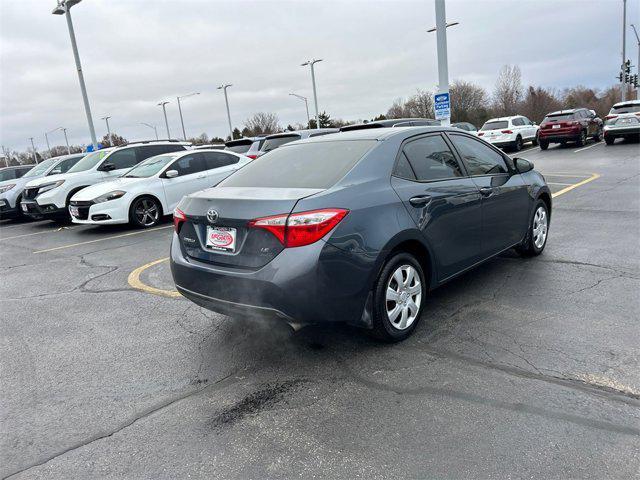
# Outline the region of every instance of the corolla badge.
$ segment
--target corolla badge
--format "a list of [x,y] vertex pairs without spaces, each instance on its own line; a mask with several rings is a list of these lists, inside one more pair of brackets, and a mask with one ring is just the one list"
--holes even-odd
[[212,208],[208,210],[206,215],[209,222],[213,224],[214,223],[218,220],[219,216],[218,212],[214,209]]

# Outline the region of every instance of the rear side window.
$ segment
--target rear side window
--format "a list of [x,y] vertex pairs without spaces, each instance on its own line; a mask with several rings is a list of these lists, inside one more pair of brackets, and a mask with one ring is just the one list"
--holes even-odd
[[287,146],[283,148],[279,148],[242,168],[222,182],[219,186],[230,187],[294,188],[312,188],[325,189],[330,187],[343,177],[378,141],[372,140],[359,140],[355,141],[330,141]]
[[207,168],[203,153],[195,153],[193,154],[185,155],[172,163],[166,170],[174,170],[178,171],[179,176],[187,175],[201,172],[207,169]]
[[110,155],[107,159],[105,163],[110,163],[114,165],[116,169],[130,168],[136,165],[138,161],[136,153],[136,149],[132,148],[128,148],[123,150],[117,151]]
[[65,173],[83,157],[80,155],[75,157],[69,158],[62,161],[57,165],[52,170],[49,174],[50,175],[62,173]]
[[502,155],[480,141],[470,137],[461,135],[450,135],[452,141],[471,176],[509,173],[504,159]]
[[222,167],[238,163],[239,159],[237,156],[229,154],[215,152],[203,152],[207,169],[213,169]]
[[516,126],[524,126],[525,124],[524,120],[521,118],[516,118],[512,120],[513,125]]
[[271,138],[267,138],[263,144],[262,151],[268,152],[293,141],[301,139],[300,135],[296,134],[281,136]]
[[[405,145],[403,149],[403,153],[410,168],[418,181],[431,181],[464,176],[463,173],[452,152],[442,137],[439,135],[421,138]],[[400,161],[400,169],[406,171],[406,166]]]

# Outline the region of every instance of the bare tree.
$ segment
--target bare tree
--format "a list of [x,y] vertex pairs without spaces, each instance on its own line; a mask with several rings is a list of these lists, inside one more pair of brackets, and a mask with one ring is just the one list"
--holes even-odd
[[540,123],[547,114],[553,111],[560,110],[563,104],[554,91],[539,87],[530,86],[527,90],[525,97],[520,106],[519,113],[525,116],[531,120]]
[[385,115],[385,117],[390,119],[403,118],[434,118],[433,98],[431,93],[425,90],[418,89],[416,93],[410,97],[405,102],[402,98],[396,99]]
[[523,88],[520,68],[518,66],[504,65],[499,72],[494,91],[493,97],[495,113],[501,116],[515,115],[523,94]]
[[281,130],[279,124],[278,114],[265,112],[260,112],[247,119],[244,123],[243,135],[253,136],[276,133]]
[[457,122],[468,122],[480,127],[488,117],[488,96],[486,91],[478,85],[466,81],[456,80],[450,85],[451,113],[452,121]]

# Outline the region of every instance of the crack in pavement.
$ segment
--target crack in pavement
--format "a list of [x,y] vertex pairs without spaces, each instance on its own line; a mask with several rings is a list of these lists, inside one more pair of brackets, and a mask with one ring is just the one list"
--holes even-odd
[[47,456],[36,461],[27,466],[1,477],[5,480],[39,466],[41,466],[55,459],[68,453],[103,439],[108,438],[125,429],[133,425],[137,422],[186,399],[196,395],[216,386],[224,388],[239,380],[233,376],[238,372],[233,372],[205,386],[173,397],[156,405],[147,408],[135,414],[130,418],[122,422],[114,429],[104,432],[98,433],[85,440],[78,442],[55,453]]

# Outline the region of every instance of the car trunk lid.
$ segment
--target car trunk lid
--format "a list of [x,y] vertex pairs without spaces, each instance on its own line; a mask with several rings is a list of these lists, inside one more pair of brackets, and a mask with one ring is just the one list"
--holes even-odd
[[248,228],[249,221],[259,218],[290,213],[300,199],[319,193],[323,189],[305,188],[216,187],[185,197],[179,207],[185,214],[186,220],[180,227],[179,238],[186,253],[189,257],[221,267],[253,269],[261,268],[278,255],[284,247],[280,241],[271,233],[263,229]]

